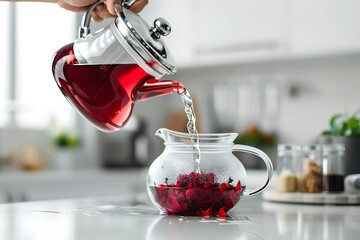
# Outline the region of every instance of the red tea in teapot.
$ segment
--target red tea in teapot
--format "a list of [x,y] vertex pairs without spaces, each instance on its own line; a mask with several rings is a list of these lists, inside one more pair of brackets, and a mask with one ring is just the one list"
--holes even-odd
[[113,131],[118,130],[125,125],[131,115],[135,100],[145,100],[149,98],[175,92],[180,93],[186,90],[180,83],[175,81],[161,81],[157,80],[147,73],[135,63],[125,64],[79,64],[73,52],[73,44],[69,44],[58,51],[54,58],[52,69],[54,76],[59,87],[64,95],[77,110],[82,115],[92,122],[95,126],[103,131]]
[[54,55],[52,69],[54,77],[61,91],[79,113],[101,130],[106,131],[116,131],[126,124],[131,115],[135,100],[145,100],[152,97],[173,93],[181,94],[186,90],[180,82],[169,80],[160,80],[163,76],[176,74],[176,67],[173,58],[162,38],[171,32],[171,25],[164,18],[156,18],[151,26],[139,15],[133,12],[129,8],[135,1],[127,2],[123,1],[122,8],[115,9],[116,17],[107,26],[92,33],[90,32],[91,14],[102,1],[98,1],[89,6],[83,17],[79,31],[79,38],[73,42],[59,49]]

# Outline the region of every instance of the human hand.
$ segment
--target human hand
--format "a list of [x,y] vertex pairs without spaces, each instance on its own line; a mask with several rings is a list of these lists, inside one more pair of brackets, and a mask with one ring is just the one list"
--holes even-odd
[[[105,0],[103,3],[98,5],[92,13],[92,18],[96,21],[101,21],[106,18],[114,17],[116,15],[115,11],[115,7],[117,6],[121,6],[121,4],[122,0]],[[89,6],[98,1],[99,0],[55,0],[59,6],[65,9],[76,12],[82,12],[87,10]],[[141,11],[147,4],[149,0],[136,0],[136,2],[132,5],[130,9],[134,12],[137,13]]]

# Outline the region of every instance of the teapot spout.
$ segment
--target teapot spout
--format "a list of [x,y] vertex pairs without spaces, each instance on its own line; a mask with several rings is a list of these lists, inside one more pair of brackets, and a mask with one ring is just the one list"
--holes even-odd
[[174,93],[180,94],[187,90],[185,88],[180,82],[172,80],[158,80],[154,78],[152,78],[143,84],[139,89],[136,96],[136,99],[141,101],[149,99],[154,97],[161,96]]

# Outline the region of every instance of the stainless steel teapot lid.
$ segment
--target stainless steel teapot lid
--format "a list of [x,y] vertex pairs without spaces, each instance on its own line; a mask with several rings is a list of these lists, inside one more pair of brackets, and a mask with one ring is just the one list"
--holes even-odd
[[[150,27],[144,19],[135,13],[125,7],[123,7],[121,11],[115,10],[117,17],[115,23],[117,28],[126,42],[123,46],[134,59],[143,67],[147,68],[149,67],[162,75],[166,74],[176,74],[176,69],[174,60],[166,45],[161,38],[161,36],[165,36],[169,34],[171,30],[169,23],[164,18],[159,18],[154,21],[154,26]],[[123,43],[125,42],[123,41],[118,40]]]

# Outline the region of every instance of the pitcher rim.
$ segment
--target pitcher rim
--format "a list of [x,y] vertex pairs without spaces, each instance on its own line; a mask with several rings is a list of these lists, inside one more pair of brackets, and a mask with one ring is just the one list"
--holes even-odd
[[[203,143],[207,141],[218,141],[217,143],[231,143],[235,140],[238,135],[238,133],[200,133],[198,134],[199,144]],[[172,130],[165,128],[161,128],[156,131],[155,135],[161,138],[166,142],[171,142],[175,143],[180,141],[174,141],[174,139],[170,139],[171,137],[181,139],[187,140],[191,140],[192,136],[188,133],[180,132]],[[165,132],[167,136],[163,136]],[[223,139],[223,141],[219,141],[219,140]]]

